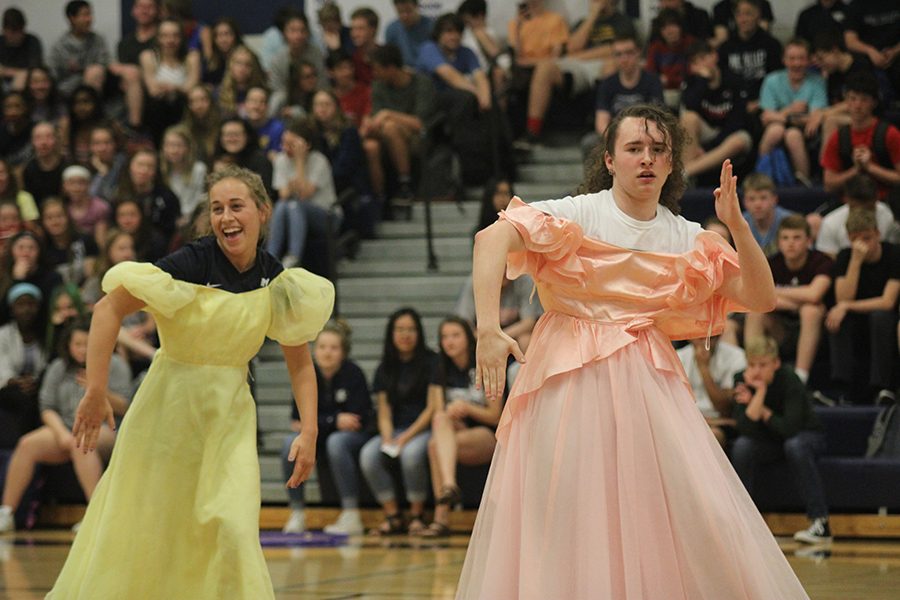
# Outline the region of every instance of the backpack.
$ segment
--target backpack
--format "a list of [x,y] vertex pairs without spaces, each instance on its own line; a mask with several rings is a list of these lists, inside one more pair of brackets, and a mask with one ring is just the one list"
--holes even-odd
[[[886,140],[889,124],[883,120],[879,120],[874,131],[872,141],[872,154],[880,166],[893,170],[894,166],[887,148]],[[838,129],[838,152],[843,168],[849,168],[854,162],[852,157],[853,149],[851,137],[851,130],[849,125],[841,125]]]
[[865,458],[883,458],[900,459],[900,412],[896,403],[882,409],[877,416],[871,433],[868,439],[868,445]]
[[766,175],[771,179],[779,186],[792,186],[796,184],[796,179],[790,162],[785,151],[782,147],[777,147],[770,152],[760,156],[755,166],[755,171]]

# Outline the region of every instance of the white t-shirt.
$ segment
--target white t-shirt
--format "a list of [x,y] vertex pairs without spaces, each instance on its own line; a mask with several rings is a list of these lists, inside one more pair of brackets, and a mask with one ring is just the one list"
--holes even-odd
[[[732,388],[734,384],[734,375],[746,369],[747,364],[744,350],[720,339],[710,359],[710,372],[715,383],[723,388]],[[714,407],[703,383],[703,379],[695,359],[695,351],[693,344],[688,344],[676,351],[683,365],[696,400],[697,407],[705,417],[727,417],[730,415],[720,415]]]
[[[846,225],[849,214],[849,206],[843,205],[825,216],[822,221],[815,245],[816,249],[834,256],[843,248],[851,247],[850,240],[846,229]],[[875,210],[878,227],[882,240],[891,241],[896,234],[895,230],[897,226],[894,221],[893,213],[885,202],[877,201]]]
[[[308,201],[326,210],[330,209],[337,200],[331,168],[329,161],[323,154],[315,150],[311,150],[307,156],[305,167],[305,177],[316,186],[316,190]],[[279,152],[275,157],[273,164],[273,189],[280,190],[287,186],[290,180],[296,176],[296,170],[293,159],[283,152]]]
[[702,229],[700,225],[675,215],[667,208],[660,205],[654,218],[648,221],[637,220],[627,215],[617,206],[610,190],[555,200],[533,202],[529,205],[553,216],[577,222],[588,237],[624,248],[642,251],[668,253],[681,253],[692,250],[696,236]]

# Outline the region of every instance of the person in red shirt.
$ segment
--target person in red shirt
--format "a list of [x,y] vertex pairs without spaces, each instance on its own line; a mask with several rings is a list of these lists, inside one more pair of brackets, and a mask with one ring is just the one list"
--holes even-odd
[[363,118],[371,113],[371,86],[356,80],[353,58],[338,51],[329,54],[326,60],[328,75],[332,83],[334,91],[339,100],[341,109],[347,117],[351,119],[357,129],[361,125]]
[[373,70],[370,56],[371,52],[376,46],[376,34],[378,30],[379,20],[378,14],[370,8],[363,7],[355,10],[351,15],[350,37],[356,48],[352,56],[355,72],[356,80],[364,85],[371,86],[373,79]]
[[877,81],[871,73],[859,72],[848,77],[845,87],[845,97],[851,120],[850,125],[841,126],[828,139],[821,161],[824,173],[824,186],[827,191],[839,191],[848,179],[859,173],[866,173],[878,183],[880,198],[885,198],[892,187],[900,187],[900,130],[875,116],[874,112],[878,102],[879,90]]
[[666,90],[680,90],[688,69],[688,61],[687,56],[688,50],[696,40],[690,35],[685,33],[682,18],[677,11],[670,9],[662,9],[654,22],[653,27],[659,34],[659,38],[652,40],[647,49],[647,62],[646,67],[648,71],[658,74]]

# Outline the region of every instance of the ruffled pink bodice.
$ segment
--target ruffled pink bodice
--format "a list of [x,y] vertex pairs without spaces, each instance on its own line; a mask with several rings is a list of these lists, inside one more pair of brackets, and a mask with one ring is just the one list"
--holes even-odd
[[534,280],[545,313],[535,328],[525,366],[517,376],[498,430],[500,437],[530,392],[537,391],[549,377],[576,369],[590,362],[603,359],[632,343],[645,344],[644,353],[656,368],[674,372],[687,384],[687,378],[669,341],[705,337],[722,333],[728,312],[747,310],[716,292],[729,280],[740,275],[737,253],[715,232],[702,232],[697,235],[694,248],[682,255],[630,250],[587,237],[578,223],[548,215],[515,198],[499,216],[514,226],[524,241],[526,250],[509,255],[507,269],[509,279],[528,273]]

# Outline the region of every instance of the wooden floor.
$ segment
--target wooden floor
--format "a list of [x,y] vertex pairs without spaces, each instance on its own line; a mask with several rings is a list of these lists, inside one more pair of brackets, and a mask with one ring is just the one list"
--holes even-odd
[[[467,536],[460,535],[437,543],[409,538],[382,539],[367,537],[351,540],[350,545],[334,548],[306,547],[284,548],[267,548],[265,552],[278,600],[387,600],[452,599],[464,558]],[[894,540],[835,541],[830,549],[802,547],[790,541],[782,541],[782,548],[813,600],[897,600],[900,596],[900,541]],[[69,549],[73,534],[59,530],[46,530],[0,536],[0,599],[17,600],[40,600],[51,587]]]

